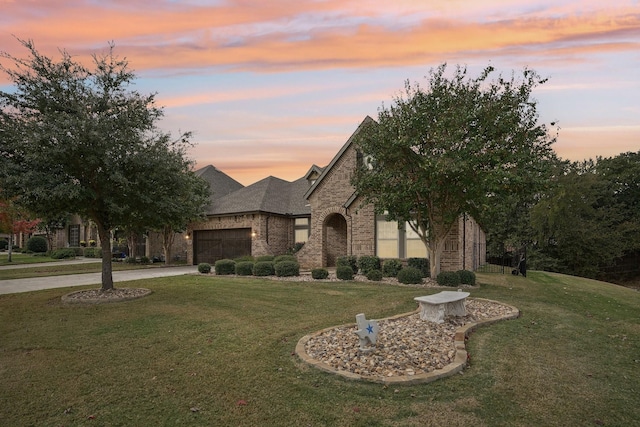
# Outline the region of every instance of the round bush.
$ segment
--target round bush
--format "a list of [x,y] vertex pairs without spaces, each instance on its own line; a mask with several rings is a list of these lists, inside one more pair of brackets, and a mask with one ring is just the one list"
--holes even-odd
[[245,255],[234,259],[234,260],[236,263],[248,261],[254,262],[255,260],[253,256],[249,255]]
[[237,262],[235,266],[235,274],[237,275],[244,276],[248,276],[253,275],[254,262],[250,261],[240,261],[242,262]]
[[230,275],[235,274],[235,268],[236,262],[230,259],[222,259],[215,262],[215,273],[218,275]]
[[260,261],[255,263],[253,270],[253,275],[258,276],[270,276],[275,274],[274,264],[273,261]]
[[352,270],[355,275],[358,271],[358,267],[357,258],[356,256],[342,256],[337,258],[336,263],[336,267],[344,266],[348,266],[352,268]]
[[401,261],[397,259],[386,259],[383,264],[382,272],[385,277],[397,277],[398,273],[403,267]]
[[366,275],[367,279],[371,281],[381,281],[383,277],[383,275],[382,271],[378,270],[370,270]]
[[299,263],[292,261],[282,261],[275,264],[275,274],[279,277],[284,277],[299,276]]
[[460,277],[458,273],[450,271],[446,271],[438,274],[437,279],[437,283],[442,286],[447,286],[454,287],[460,285]]
[[349,266],[340,266],[336,268],[336,275],[338,279],[343,280],[353,280],[354,273],[353,272],[352,268]]
[[476,282],[476,276],[474,272],[467,270],[460,270],[456,273],[459,275],[460,279],[460,283],[462,284],[474,286]]
[[374,270],[381,270],[380,258],[376,256],[361,256],[357,262],[359,268],[362,274],[366,275],[369,271]]
[[416,268],[412,267],[407,267],[399,271],[397,276],[398,282],[405,284],[422,284],[422,272]]
[[211,271],[211,265],[208,263],[199,263],[197,269],[198,267],[198,271],[203,274],[209,274]]
[[150,263],[150,261],[149,257],[145,256],[141,256],[140,261],[141,264],[146,265]]
[[102,256],[102,249],[100,248],[95,248],[91,247],[93,248],[85,248],[84,251],[84,257],[89,258],[101,258]]
[[275,265],[276,265],[282,262],[296,262],[297,264],[297,258],[293,255],[280,255],[275,257],[273,261]]
[[136,262],[137,262],[135,257],[126,257],[124,260],[125,263],[132,264],[136,264]]
[[27,250],[36,253],[43,253],[47,251],[47,242],[45,238],[41,236],[33,236],[27,240],[26,246]]
[[255,261],[258,262],[270,261],[274,261],[275,257],[272,255],[264,255],[256,257]]
[[322,280],[328,278],[329,274],[328,270],[324,268],[316,268],[311,270],[311,274],[312,278],[318,280]]
[[54,259],[58,259],[75,258],[76,254],[74,249],[70,248],[63,248],[65,249],[60,249],[52,251],[50,255],[50,257]]
[[407,261],[407,266],[419,269],[422,273],[423,277],[430,277],[430,266],[428,258],[409,258]]

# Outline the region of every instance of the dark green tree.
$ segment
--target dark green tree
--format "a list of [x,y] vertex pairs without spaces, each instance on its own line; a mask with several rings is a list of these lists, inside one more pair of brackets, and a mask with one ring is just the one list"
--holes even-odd
[[564,172],[556,177],[554,184],[534,207],[531,212],[531,224],[537,235],[537,248],[542,256],[538,268],[592,278],[602,277],[603,271],[623,255],[640,250],[640,186],[640,155],[633,153],[625,153],[618,156],[567,164]]
[[173,180],[193,183],[191,164],[184,155],[190,145],[187,133],[175,139],[158,129],[157,124],[164,112],[155,102],[155,94],[143,95],[129,88],[135,77],[128,67],[127,60],[116,57],[113,44],[105,55],[94,55],[92,70],[74,60],[68,52],[62,50],[60,61],[55,61],[39,53],[31,41],[20,41],[30,54],[25,60],[2,52],[0,68],[16,86],[10,91],[0,91],[0,122],[4,136],[0,169],[0,187],[8,196],[19,196],[18,202],[35,214],[45,213],[49,216],[71,212],[92,220],[96,224],[102,248],[102,290],[113,289],[111,257],[111,232],[115,227],[134,228],[144,223],[154,227],[168,210],[164,207],[175,199],[191,200],[188,186],[174,187]]
[[525,68],[521,80],[499,76],[494,80],[488,79],[495,69],[488,67],[476,78],[469,78],[465,68],[457,67],[451,78],[445,76],[446,64],[430,72],[427,89],[406,82],[404,95],[397,96],[388,109],[383,105],[378,114],[378,120],[363,128],[356,136],[356,143],[363,156],[363,164],[351,181],[366,202],[373,203],[378,213],[387,212],[390,220],[407,221],[425,243],[430,261],[431,276],[436,277],[440,269],[440,258],[447,235],[462,214],[468,213],[482,224],[490,224],[494,210],[508,198],[528,199],[534,197],[547,182],[550,169],[550,161],[556,158],[551,146],[555,139],[544,124],[538,123],[537,102],[531,98],[532,89],[545,82],[534,72]]

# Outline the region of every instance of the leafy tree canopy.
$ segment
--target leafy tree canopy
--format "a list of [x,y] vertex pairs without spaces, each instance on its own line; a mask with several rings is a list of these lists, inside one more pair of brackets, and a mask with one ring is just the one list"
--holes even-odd
[[[155,228],[166,219],[172,223],[180,219],[175,209],[175,203],[192,204],[190,184],[202,186],[192,175],[190,161],[184,157],[190,145],[188,132],[175,139],[158,129],[157,124],[164,112],[155,104],[155,94],[144,95],[130,89],[135,77],[128,67],[127,60],[115,57],[113,44],[105,55],[93,55],[93,69],[87,68],[63,50],[59,62],[38,53],[32,41],[20,41],[31,55],[24,60],[2,52],[0,68],[16,86],[11,92],[0,91],[0,137],[3,141],[0,169],[1,188],[9,195],[19,196],[18,202],[37,215],[49,216],[71,212],[94,221],[98,229],[103,251],[103,289],[112,289],[110,231],[117,226],[134,228],[142,224]],[[195,206],[188,214],[194,216]]]
[[533,89],[544,82],[534,71],[524,69],[521,79],[499,77],[489,80],[494,67],[488,67],[476,78],[469,77],[466,68],[458,67],[450,78],[446,74],[447,66],[443,64],[429,74],[427,88],[406,82],[404,95],[395,97],[390,107],[381,106],[377,122],[365,127],[356,136],[356,143],[363,154],[363,165],[354,176],[353,183],[365,201],[373,203],[378,213],[387,212],[389,220],[408,221],[426,244],[430,260],[432,278],[438,274],[441,254],[446,236],[462,214],[470,214],[482,224],[490,224],[495,209],[506,199],[533,197],[547,182],[551,160],[556,158],[551,146],[555,139],[544,124],[538,123],[537,102],[531,98]]

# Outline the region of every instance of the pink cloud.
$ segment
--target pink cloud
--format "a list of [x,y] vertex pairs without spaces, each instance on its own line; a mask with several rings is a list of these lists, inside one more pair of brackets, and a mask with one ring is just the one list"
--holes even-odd
[[[134,68],[141,71],[149,68],[172,69],[220,66],[243,70],[265,71],[354,67],[398,66],[439,61],[445,56],[467,56],[479,51],[492,52],[495,56],[531,53],[531,46],[544,47],[544,51],[564,54],[568,48],[575,54],[586,53],[585,49],[602,49],[607,45],[620,50],[635,51],[637,43],[624,43],[625,34],[637,37],[640,32],[640,15],[634,6],[622,7],[610,6],[578,12],[564,8],[562,15],[545,16],[545,11],[506,19],[475,21],[451,15],[459,6],[455,3],[435,17],[428,15],[418,2],[405,1],[396,6],[385,6],[380,2],[356,8],[361,3],[283,1],[277,2],[237,1],[207,7],[148,2],[116,3],[116,7],[99,6],[77,0],[73,3],[34,1],[9,3],[0,39],[4,46],[10,34],[31,38],[47,52],[61,46],[73,53],[88,53],[105,46],[107,41],[114,40],[122,55],[132,58]],[[315,27],[301,28],[314,13],[321,22]],[[398,25],[393,25],[393,15],[398,17]],[[406,26],[401,25],[402,19],[409,19]],[[496,8],[501,2],[488,3]]]

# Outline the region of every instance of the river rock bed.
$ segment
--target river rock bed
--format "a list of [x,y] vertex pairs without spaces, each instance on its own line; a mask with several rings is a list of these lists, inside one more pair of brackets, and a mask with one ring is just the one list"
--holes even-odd
[[447,316],[444,323],[438,324],[420,319],[418,312],[402,317],[378,321],[379,331],[376,345],[369,351],[360,351],[356,325],[338,327],[323,331],[309,338],[305,345],[305,351],[308,356],[321,362],[336,370],[350,372],[361,376],[380,377],[411,376],[431,372],[442,368],[454,361],[456,350],[454,344],[455,333],[458,328],[469,323],[507,316],[518,312],[515,308],[492,301],[477,299],[467,299],[466,304],[467,315],[463,317]]

